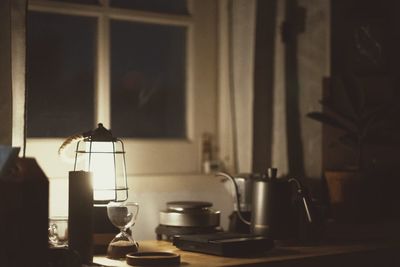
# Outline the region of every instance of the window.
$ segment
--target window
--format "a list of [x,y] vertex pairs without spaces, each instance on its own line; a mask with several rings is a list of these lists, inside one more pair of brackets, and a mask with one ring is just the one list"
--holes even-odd
[[185,138],[185,66],[186,44],[186,28],[181,26],[171,26],[115,20],[111,20],[110,27],[111,59],[111,125],[114,133],[121,137],[158,138]]
[[123,139],[127,153],[128,174],[194,173],[201,171],[201,137],[204,132],[216,133],[216,14],[216,1],[188,0],[162,1],[158,0],[134,1],[101,0],[95,1],[63,0],[29,0],[27,49],[28,77],[28,137],[27,154],[37,158],[49,177],[64,177],[73,165],[61,162],[56,154],[59,146],[67,136],[93,129],[100,121],[117,136]]
[[27,59],[28,69],[27,81],[29,93],[28,98],[29,107],[28,118],[28,136],[33,137],[63,137],[77,133],[79,129],[90,129],[94,121],[94,72],[95,52],[94,54],[96,22],[94,18],[38,12],[31,11],[28,15],[28,36]]

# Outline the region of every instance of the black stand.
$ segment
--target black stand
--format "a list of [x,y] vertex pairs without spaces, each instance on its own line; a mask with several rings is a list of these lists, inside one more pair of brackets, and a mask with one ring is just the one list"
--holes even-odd
[[68,227],[68,242],[70,248],[78,253],[83,264],[92,264],[93,258],[93,198],[92,177],[91,173],[82,171],[71,171],[69,174],[69,205],[68,212],[69,210]]

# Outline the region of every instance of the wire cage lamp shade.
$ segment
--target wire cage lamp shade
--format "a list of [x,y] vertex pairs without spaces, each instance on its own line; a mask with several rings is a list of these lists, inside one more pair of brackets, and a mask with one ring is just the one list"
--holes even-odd
[[100,122],[98,128],[84,134],[84,138],[77,143],[76,148],[74,167],[74,171],[78,169],[93,173],[93,200],[95,205],[105,205],[111,201],[118,202],[124,201],[128,199],[128,192],[125,155],[124,145],[122,141],[112,135],[111,131],[105,128]]

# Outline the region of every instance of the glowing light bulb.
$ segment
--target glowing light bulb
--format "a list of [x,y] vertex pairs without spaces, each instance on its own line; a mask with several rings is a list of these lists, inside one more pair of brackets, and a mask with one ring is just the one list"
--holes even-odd
[[95,201],[109,200],[113,200],[115,197],[116,181],[115,177],[116,175],[114,155],[114,142],[91,142],[91,149],[89,143],[86,147],[88,153],[88,157],[91,156],[86,161],[89,171],[93,173],[93,196]]

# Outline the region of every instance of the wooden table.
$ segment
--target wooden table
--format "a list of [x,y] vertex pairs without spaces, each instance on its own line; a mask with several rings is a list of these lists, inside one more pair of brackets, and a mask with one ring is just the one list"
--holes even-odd
[[[177,253],[181,255],[181,262],[180,266],[200,266],[204,267],[221,266],[277,266],[281,267],[290,266],[294,266],[298,267],[305,266],[309,267],[318,266],[328,267],[332,266],[368,267],[387,266],[400,267],[400,221],[380,223],[365,225],[349,225],[327,224],[323,241],[318,244],[310,246],[281,246],[277,245],[272,250],[268,251],[257,257],[245,258],[234,258],[222,257],[179,250],[169,242],[152,240],[139,242],[140,246],[140,251],[164,251]],[[129,266],[123,261],[110,260],[103,256],[95,256],[94,262],[104,266],[121,267],[125,267]]]
[[[140,251],[164,251],[177,253],[181,255],[181,266],[244,266],[344,266],[400,266],[400,261],[397,253],[400,253],[400,245],[395,243],[365,244],[356,243],[350,244],[346,244],[307,246],[277,247],[264,254],[254,258],[229,258],[190,252],[179,250],[170,243],[166,241],[150,241],[140,241]],[[110,260],[103,256],[95,256],[94,262],[106,266],[112,266],[125,267],[130,266],[124,261]]]

